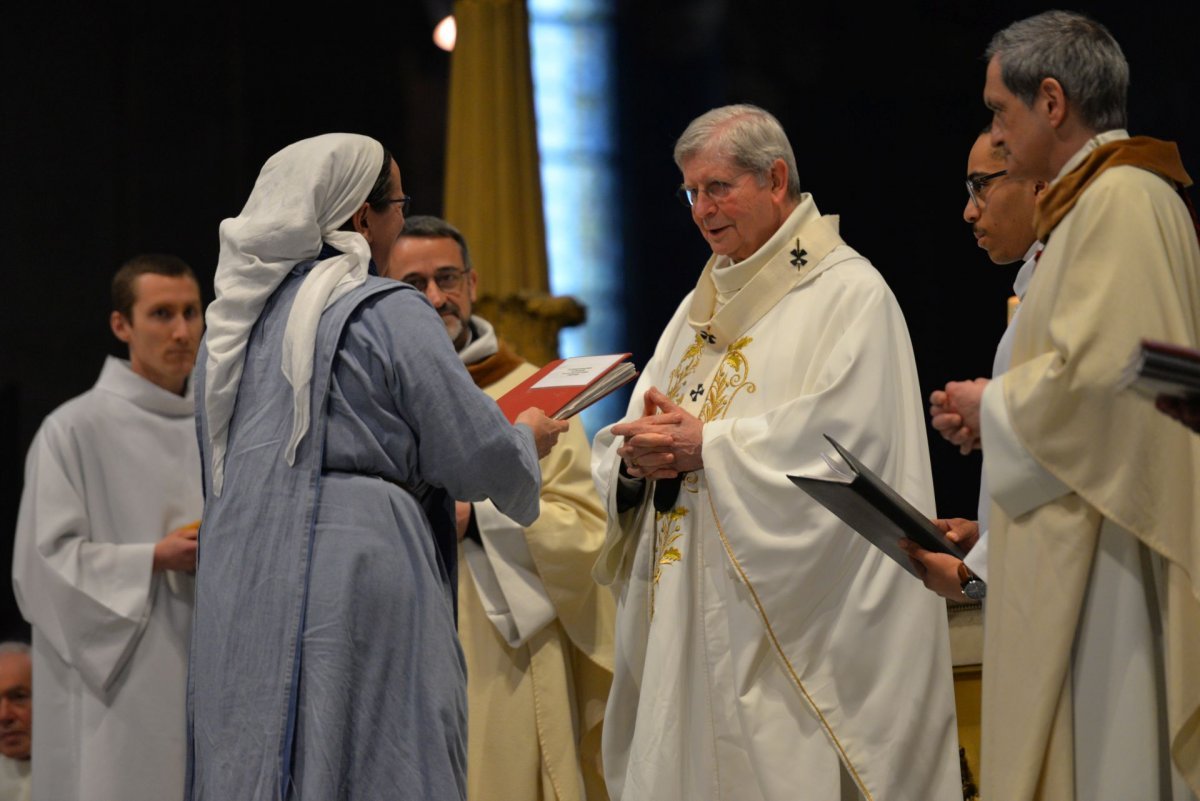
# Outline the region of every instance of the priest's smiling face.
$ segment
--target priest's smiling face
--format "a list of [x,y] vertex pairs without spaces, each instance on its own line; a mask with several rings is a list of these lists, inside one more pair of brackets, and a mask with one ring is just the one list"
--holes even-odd
[[453,238],[418,236],[400,236],[393,247],[390,257],[390,268],[387,276],[409,283],[422,291],[438,313],[456,349],[460,350],[468,344],[469,334],[468,325],[476,298],[477,272],[467,269],[462,250]]
[[135,298],[129,319],[117,311],[112,312],[111,323],[113,333],[129,346],[130,366],[133,371],[147,380],[169,391],[182,394],[193,367],[203,328],[203,319],[199,287],[191,277],[144,273],[136,278],[134,286]]
[[691,208],[692,218],[715,254],[727,256],[734,262],[742,261],[758,250],[781,226],[791,210],[787,195],[787,168],[779,158],[765,175],[757,175],[743,168],[709,146],[683,161],[683,185],[698,192]]

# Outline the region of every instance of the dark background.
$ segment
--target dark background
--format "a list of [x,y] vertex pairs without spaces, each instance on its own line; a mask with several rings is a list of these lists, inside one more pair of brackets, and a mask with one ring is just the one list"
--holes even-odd
[[[419,2],[348,7],[337,19],[249,9],[218,1],[193,10],[9,11],[1,63],[4,76],[2,137],[7,275],[0,301],[0,573],[8,577],[25,450],[42,418],[57,405],[92,386],[106,353],[122,355],[107,327],[109,278],[123,260],[140,251],[174,251],[194,266],[210,301],[220,219],[238,213],[265,158],[293,140],[328,131],[354,131],[376,136],[396,155],[417,213],[441,213],[449,56],[432,46],[430,16]],[[618,196],[629,348],[643,364],[670,314],[692,284],[709,252],[672,194],[680,179],[669,155],[675,138],[697,113],[730,102],[753,102],[776,113],[793,140],[802,184],[824,212],[842,215],[842,237],[876,265],[892,287],[908,320],[925,394],[951,380],[988,374],[1016,267],[995,267],[976,247],[962,219],[966,153],[987,116],[980,100],[985,66],[980,56],[994,30],[1048,6],[1033,4],[917,2],[870,11],[864,4],[666,0],[658,3],[618,2],[614,18],[618,92]],[[1076,5],[1110,26],[1132,64],[1130,130],[1179,141],[1188,168],[1200,171],[1197,127],[1200,71],[1193,56],[1198,12],[1158,1],[1133,4],[1110,1]],[[974,517],[979,461],[930,438],[940,515]],[[0,638],[28,636],[4,581],[0,579]]]

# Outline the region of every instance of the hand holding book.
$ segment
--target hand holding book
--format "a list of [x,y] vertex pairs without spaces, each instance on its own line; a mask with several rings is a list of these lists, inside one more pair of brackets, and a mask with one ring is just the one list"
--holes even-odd
[[527,425],[532,431],[539,458],[543,458],[549,454],[561,434],[568,429],[569,423],[564,420],[558,420],[547,416],[540,408],[531,407],[526,409],[517,416],[514,422]]

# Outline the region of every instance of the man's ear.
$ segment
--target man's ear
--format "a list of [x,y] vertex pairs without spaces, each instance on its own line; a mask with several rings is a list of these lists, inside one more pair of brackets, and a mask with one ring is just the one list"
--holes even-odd
[[1065,120],[1067,115],[1066,93],[1057,79],[1048,77],[1043,79],[1039,87],[1035,103],[1044,108],[1049,124],[1054,128],[1059,128]]
[[121,342],[128,344],[132,336],[131,329],[131,323],[119,311],[113,310],[110,315],[110,326],[113,333]]
[[777,158],[773,163],[769,172],[771,184],[770,183],[771,194],[781,198],[787,194],[788,177],[788,168],[783,159]]
[[468,283],[468,298],[473,305],[476,301],[477,295],[478,275],[477,271],[471,269],[466,275],[466,279]]

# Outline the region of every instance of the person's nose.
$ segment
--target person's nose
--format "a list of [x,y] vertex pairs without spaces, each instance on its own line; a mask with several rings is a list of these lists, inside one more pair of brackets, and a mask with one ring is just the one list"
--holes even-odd
[[186,341],[189,337],[191,333],[187,318],[182,314],[178,314],[173,318],[172,323],[171,335],[177,341]]
[[439,309],[444,304],[446,297],[444,293],[437,285],[436,281],[430,279],[427,283],[425,289],[425,294],[435,309]]
[[696,195],[695,200],[692,206],[692,212],[694,219],[698,221],[711,215],[716,209],[716,203],[705,191],[699,191]]
[[1006,136],[1004,131],[999,125],[994,116],[990,134],[990,144],[993,149],[1002,148],[1006,145],[1005,138]]
[[965,222],[972,225],[979,220],[981,212],[972,198],[968,196],[962,216]]

